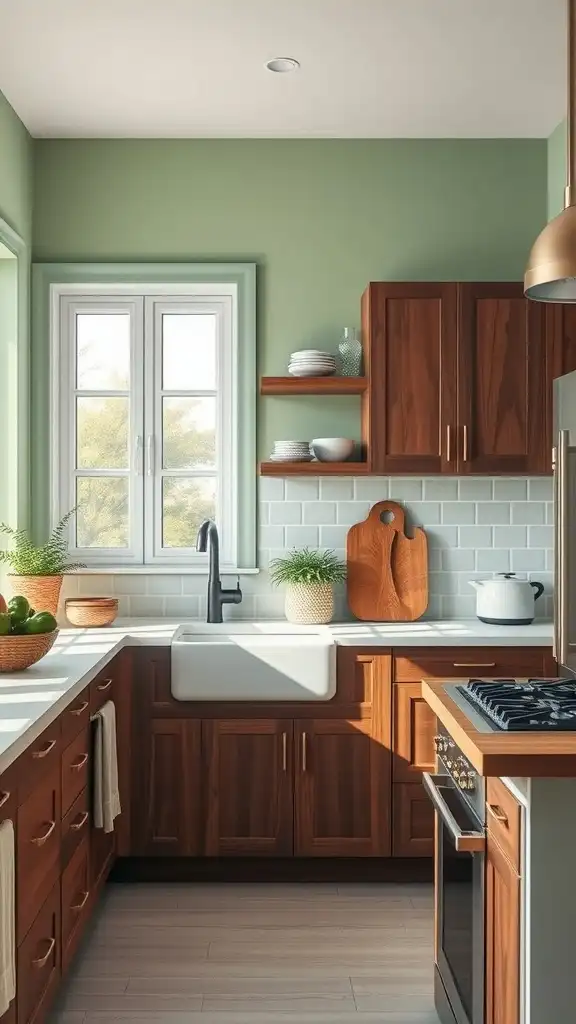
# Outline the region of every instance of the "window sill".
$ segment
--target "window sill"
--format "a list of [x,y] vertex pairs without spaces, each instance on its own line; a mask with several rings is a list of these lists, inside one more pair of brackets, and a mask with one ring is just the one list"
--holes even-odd
[[[75,576],[88,575],[162,575],[199,575],[206,576],[210,573],[208,566],[174,566],[170,565],[164,566],[159,565],[153,566],[139,566],[122,565],[120,566],[93,566],[77,570],[69,575]],[[261,570],[257,568],[238,568],[225,565],[220,565],[220,576],[244,576],[257,575]]]

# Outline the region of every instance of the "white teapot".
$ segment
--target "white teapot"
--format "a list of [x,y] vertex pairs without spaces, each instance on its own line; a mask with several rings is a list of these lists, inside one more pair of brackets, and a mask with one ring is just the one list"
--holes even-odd
[[535,614],[535,602],[543,593],[544,585],[539,582],[516,578],[513,573],[501,573],[491,579],[468,581],[477,593],[476,613],[479,619],[485,623],[499,625],[527,625],[533,621]]

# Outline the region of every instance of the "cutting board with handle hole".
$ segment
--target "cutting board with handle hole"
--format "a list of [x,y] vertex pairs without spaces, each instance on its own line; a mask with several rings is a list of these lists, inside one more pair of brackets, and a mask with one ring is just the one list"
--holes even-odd
[[428,605],[428,564],[426,535],[421,527],[414,527],[412,538],[404,534],[405,514],[403,508],[394,501],[381,501],[373,506],[366,520],[351,527],[347,536],[347,596],[350,609],[357,618],[366,621],[412,621],[423,615]]

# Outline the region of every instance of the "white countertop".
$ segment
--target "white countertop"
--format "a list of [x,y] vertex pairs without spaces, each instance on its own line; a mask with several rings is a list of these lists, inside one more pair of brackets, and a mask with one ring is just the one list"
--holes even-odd
[[[4,771],[41,733],[105,666],[124,645],[169,646],[178,627],[183,624],[183,620],[120,619],[110,628],[86,630],[62,629],[53,648],[42,661],[23,672],[0,675],[0,772]],[[446,620],[405,623],[337,623],[327,627],[297,627],[296,631],[328,632],[339,645],[396,647],[437,646],[552,646],[552,622],[544,622],[522,627],[506,627],[488,626],[476,620]],[[293,631],[288,623],[268,621],[253,624],[264,631]]]

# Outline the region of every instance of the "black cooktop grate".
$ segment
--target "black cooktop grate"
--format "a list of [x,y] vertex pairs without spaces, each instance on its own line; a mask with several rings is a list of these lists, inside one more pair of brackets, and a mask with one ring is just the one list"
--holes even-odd
[[473,679],[459,688],[474,707],[480,710],[500,729],[510,731],[576,731],[576,680],[567,678],[518,680],[502,679],[491,681]]

